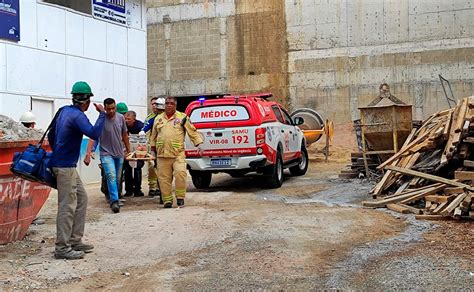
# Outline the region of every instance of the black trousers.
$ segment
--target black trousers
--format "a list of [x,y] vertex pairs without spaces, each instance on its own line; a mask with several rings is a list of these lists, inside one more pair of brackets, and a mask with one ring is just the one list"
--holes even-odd
[[124,171],[125,189],[126,193],[133,193],[135,194],[141,191],[142,177],[142,169],[144,165],[144,161],[137,161],[137,166],[136,168],[132,168],[129,163],[129,161],[125,160],[124,163]]

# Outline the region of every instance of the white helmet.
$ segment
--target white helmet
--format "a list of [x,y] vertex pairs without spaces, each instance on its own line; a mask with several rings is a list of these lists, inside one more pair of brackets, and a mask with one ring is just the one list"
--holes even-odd
[[36,116],[30,111],[26,111],[26,112],[22,114],[19,120],[22,123],[32,123],[36,122]]
[[153,103],[155,103],[157,108],[160,109],[165,109],[165,98],[161,97],[157,98],[155,102]]

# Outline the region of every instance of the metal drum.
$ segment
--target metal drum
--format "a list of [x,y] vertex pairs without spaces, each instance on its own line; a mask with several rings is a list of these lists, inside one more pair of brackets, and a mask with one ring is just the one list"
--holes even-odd
[[325,125],[323,118],[319,113],[312,109],[307,108],[303,108],[297,110],[291,114],[292,118],[296,117],[300,117],[304,119],[304,123],[298,127],[304,132],[306,140],[307,145],[311,144],[319,140],[323,133],[324,123]]

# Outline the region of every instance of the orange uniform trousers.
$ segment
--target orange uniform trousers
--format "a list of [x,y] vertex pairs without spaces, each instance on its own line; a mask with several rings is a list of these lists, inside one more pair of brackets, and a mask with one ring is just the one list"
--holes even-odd
[[157,157],[158,179],[162,197],[164,203],[171,202],[173,201],[172,187],[173,177],[175,180],[175,194],[177,199],[184,199],[185,197],[187,184],[186,183],[187,174],[185,157],[167,158]]

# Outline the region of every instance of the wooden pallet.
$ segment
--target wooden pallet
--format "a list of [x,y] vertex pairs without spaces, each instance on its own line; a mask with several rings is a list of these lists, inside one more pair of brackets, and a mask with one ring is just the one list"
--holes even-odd
[[376,168],[384,171],[384,175],[372,191],[372,195],[376,200],[363,202],[363,206],[376,207],[386,207],[402,213],[415,213],[419,219],[437,220],[470,218],[474,219],[474,210],[473,203],[474,189],[472,185],[474,181],[474,97],[468,97],[459,101],[455,108],[442,111],[434,114],[424,121],[421,127],[413,130],[399,151]]

